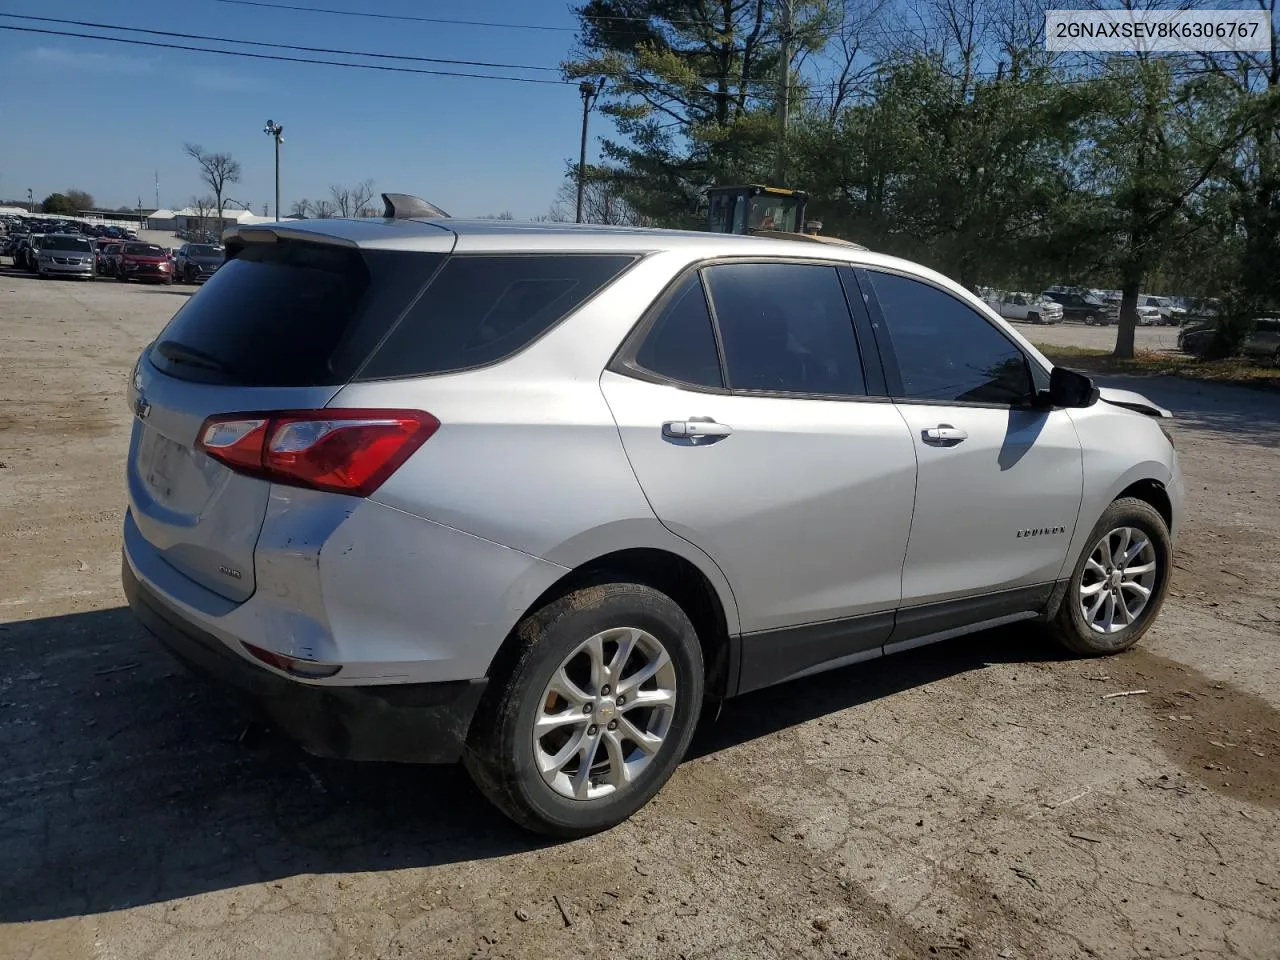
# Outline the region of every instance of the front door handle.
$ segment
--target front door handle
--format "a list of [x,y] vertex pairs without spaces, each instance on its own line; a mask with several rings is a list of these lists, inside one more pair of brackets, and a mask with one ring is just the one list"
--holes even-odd
[[694,417],[684,421],[668,421],[663,423],[662,431],[665,438],[680,439],[720,438],[728,436],[732,433],[732,427],[726,424],[721,424],[710,418]]
[[922,431],[923,440],[927,445],[946,447],[955,446],[969,437],[967,432],[950,424],[944,423]]

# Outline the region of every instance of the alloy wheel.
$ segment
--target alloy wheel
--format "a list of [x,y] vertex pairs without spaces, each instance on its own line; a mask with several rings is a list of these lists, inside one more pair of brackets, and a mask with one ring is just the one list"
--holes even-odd
[[562,661],[543,691],[532,732],[535,763],[544,781],[557,793],[572,800],[594,800],[628,788],[662,750],[675,712],[677,688],[675,667],[667,650],[655,636],[640,628],[622,627],[606,630],[587,639]]
[[1091,552],[1084,568],[1078,593],[1078,599],[1083,617],[1092,630],[1101,633],[1114,633],[1124,630],[1136,622],[1146,608],[1156,584],[1158,569],[1155,547],[1148,536],[1140,529],[1126,526],[1112,530],[1100,539]]

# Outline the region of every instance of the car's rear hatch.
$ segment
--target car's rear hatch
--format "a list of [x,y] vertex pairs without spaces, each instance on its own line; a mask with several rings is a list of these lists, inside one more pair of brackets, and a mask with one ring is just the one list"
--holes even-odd
[[208,589],[236,602],[247,599],[255,590],[254,550],[273,487],[268,480],[236,473],[198,449],[204,420],[222,414],[318,409],[326,406],[364,361],[452,246],[453,234],[440,230],[438,251],[362,250],[348,240],[296,231],[256,229],[251,240],[229,239],[227,263],[180,310],[139,360],[129,391],[135,415],[127,470],[130,512],[140,534],[169,565]]

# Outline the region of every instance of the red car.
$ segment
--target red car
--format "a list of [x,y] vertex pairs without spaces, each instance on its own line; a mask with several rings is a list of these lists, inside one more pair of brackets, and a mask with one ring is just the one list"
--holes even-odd
[[158,245],[142,242],[132,241],[123,244],[122,249],[115,255],[116,277],[120,281],[147,280],[169,284],[173,283],[173,268],[168,252]]

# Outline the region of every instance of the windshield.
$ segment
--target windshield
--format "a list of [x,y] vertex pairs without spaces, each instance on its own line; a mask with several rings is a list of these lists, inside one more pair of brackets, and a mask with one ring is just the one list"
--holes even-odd
[[748,232],[770,231],[797,232],[799,203],[794,197],[782,197],[765,194],[751,197],[748,202]]
[[52,236],[45,239],[42,249],[69,251],[91,252],[92,248],[88,240],[69,236]]
[[219,257],[223,256],[223,250],[217,247],[210,245],[193,245],[188,248],[188,256],[195,257]]
[[125,245],[124,250],[124,254],[134,256],[166,256],[165,251],[159,246],[154,244],[140,243],[130,243]]

